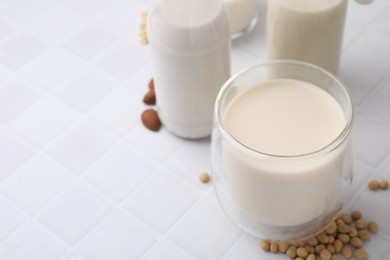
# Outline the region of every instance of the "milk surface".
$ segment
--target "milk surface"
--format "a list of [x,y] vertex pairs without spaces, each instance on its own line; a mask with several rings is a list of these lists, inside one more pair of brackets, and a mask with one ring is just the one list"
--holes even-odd
[[300,60],[315,64],[326,69],[335,74],[337,74],[341,49],[346,10],[347,6],[347,0],[268,0],[267,15],[267,55],[269,59],[287,59]]
[[255,151],[276,156],[265,159],[264,155],[250,156],[226,143],[223,146],[223,167],[228,185],[234,200],[239,208],[247,215],[265,224],[280,226],[291,226],[303,224],[321,215],[328,207],[337,193],[339,188],[342,173],[347,165],[345,157],[350,155],[351,144],[347,142],[337,149],[322,156],[307,159],[281,158],[277,156],[294,156],[316,152],[325,147],[337,138],[346,125],[346,119],[340,106],[332,96],[323,90],[311,84],[296,80],[280,79],[268,81],[243,92],[231,101],[224,115],[224,121],[225,129],[241,144]]
[[226,113],[224,122],[230,134],[243,144],[257,151],[269,154],[278,155],[299,155],[314,152],[330,144],[341,132],[345,125],[345,120],[341,108],[331,96],[323,90],[310,84],[299,81],[289,80],[273,80],[249,90],[237,97],[230,105],[229,109]]

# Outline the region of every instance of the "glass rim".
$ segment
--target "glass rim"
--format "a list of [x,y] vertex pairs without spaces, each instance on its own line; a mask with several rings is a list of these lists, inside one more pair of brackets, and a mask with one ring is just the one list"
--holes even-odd
[[[228,79],[221,88],[216,99],[214,113],[214,118],[216,127],[225,140],[226,140],[235,147],[255,157],[270,158],[277,158],[292,159],[314,157],[323,155],[333,150],[337,147],[342,144],[344,140],[348,137],[351,131],[354,119],[354,109],[350,93],[348,89],[345,85],[339,78],[328,71],[320,67],[310,63],[294,60],[269,60],[271,61],[266,61],[244,68]],[[295,65],[305,67],[317,71],[331,79],[340,87],[346,99],[349,113],[346,114],[346,123],[343,129],[336,138],[322,148],[307,153],[292,155],[281,155],[262,152],[254,149],[240,142],[228,132],[224,125],[222,112],[221,109],[221,103],[227,92],[233,85],[233,82],[247,73],[262,67],[274,66],[272,65]]]

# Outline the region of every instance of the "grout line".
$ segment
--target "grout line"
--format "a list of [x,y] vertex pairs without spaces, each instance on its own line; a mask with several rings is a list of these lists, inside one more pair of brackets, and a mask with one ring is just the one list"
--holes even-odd
[[[240,242],[243,240],[244,240],[246,234],[245,231],[242,231],[242,234],[236,239],[237,240],[233,242],[232,245],[230,245],[227,251],[220,256],[220,259],[226,259],[231,253],[238,244]],[[259,248],[260,250],[260,247]]]

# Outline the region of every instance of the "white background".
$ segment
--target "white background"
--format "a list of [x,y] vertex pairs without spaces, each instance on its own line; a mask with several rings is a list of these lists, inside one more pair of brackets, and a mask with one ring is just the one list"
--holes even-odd
[[[156,259],[288,259],[284,256],[263,253],[259,247],[260,240],[246,234],[237,228],[225,217],[216,200],[210,183],[205,185],[198,181],[199,174],[210,169],[209,140],[187,141],[174,137],[163,128],[157,133],[147,131],[140,122],[140,114],[147,106],[141,102],[152,74],[150,49],[139,44],[138,30],[141,19],[140,12],[150,7],[150,2],[137,0],[0,0],[0,259],[52,260],[59,259],[87,260]],[[380,232],[366,246],[372,260],[390,259],[390,191],[373,193],[367,190],[367,181],[372,178],[390,178],[390,1],[376,0],[371,5],[363,6],[350,1],[344,40],[340,76],[350,88],[357,110],[354,134],[356,156],[353,198],[347,208],[361,210],[367,218],[379,221]],[[233,43],[232,64],[233,72],[264,59],[265,47],[265,1],[261,0],[258,25],[251,34]]]

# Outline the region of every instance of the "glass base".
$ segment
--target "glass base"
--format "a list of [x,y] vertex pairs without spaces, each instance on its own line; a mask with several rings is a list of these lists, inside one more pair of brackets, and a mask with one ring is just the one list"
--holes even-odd
[[258,21],[258,16],[256,15],[248,25],[243,29],[237,32],[231,34],[231,40],[235,40],[238,39],[251,32],[256,25]]

